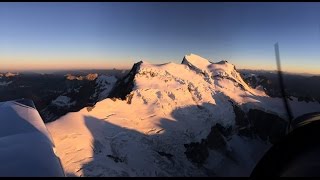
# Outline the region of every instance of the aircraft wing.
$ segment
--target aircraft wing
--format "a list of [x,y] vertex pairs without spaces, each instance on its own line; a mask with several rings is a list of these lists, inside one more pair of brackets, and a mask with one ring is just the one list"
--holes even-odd
[[9,101],[0,103],[0,176],[64,176],[64,172],[59,159],[54,152],[54,143],[43,121],[31,100],[21,99],[22,100]]

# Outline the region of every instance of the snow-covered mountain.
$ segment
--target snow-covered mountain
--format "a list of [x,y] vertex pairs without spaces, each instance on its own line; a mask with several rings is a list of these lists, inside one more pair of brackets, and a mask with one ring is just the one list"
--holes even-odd
[[0,80],[0,86],[7,86],[13,82],[11,81],[9,81],[5,82],[7,81],[1,82]]
[[0,73],[0,88],[1,86],[5,87],[9,85],[13,82],[12,79],[14,77],[19,75],[19,73],[14,73],[9,72],[5,73]]
[[0,73],[0,78],[3,77],[8,77],[6,78],[17,76],[20,74],[18,73],[11,72],[8,72],[4,73]]
[[47,123],[48,122],[53,121],[69,112],[74,112],[78,111],[84,107],[89,106],[93,106],[96,102],[107,98],[114,85],[117,80],[118,79],[113,76],[92,74],[88,74],[84,79],[74,78],[75,79],[70,78],[71,74],[66,77],[67,81],[67,90],[59,96],[52,100],[50,104],[41,111],[41,114]]
[[[248,86],[237,71],[235,66],[225,61],[213,63],[197,55],[191,54],[185,56],[181,64],[170,63],[155,65],[142,61],[135,64],[130,72],[123,79],[117,81],[111,79],[109,83],[114,85],[111,91],[108,87],[103,99],[98,95],[100,101],[93,107],[84,108],[77,112],[72,112],[46,125],[54,140],[57,151],[67,175],[72,176],[248,176],[257,162],[272,144],[284,135],[286,126],[284,107],[280,98],[272,98],[259,88],[255,89]],[[316,102],[300,102],[294,98],[289,102],[295,117],[309,112],[320,111],[320,104]]]
[[98,76],[98,74],[96,73],[89,73],[91,74],[87,74],[86,76],[80,76],[82,75],[78,76],[75,76],[71,74],[64,75],[66,76],[66,79],[71,80],[80,80],[78,81],[86,80],[91,81],[95,80]]

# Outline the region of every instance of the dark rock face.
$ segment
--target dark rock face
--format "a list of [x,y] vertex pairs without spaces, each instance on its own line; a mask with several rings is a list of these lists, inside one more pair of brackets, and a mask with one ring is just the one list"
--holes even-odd
[[118,163],[119,162],[121,163],[126,162],[122,159],[124,158],[120,158],[112,155],[107,155],[107,157],[108,157],[113,160],[114,160],[114,162]]
[[17,102],[26,106],[36,109],[36,108],[33,101],[29,99],[19,99],[14,101]]
[[280,89],[278,83],[278,81],[274,82],[269,79],[266,77],[262,75],[252,76],[246,77],[245,78],[243,74],[241,74],[242,77],[245,82],[251,87],[255,89],[256,88],[259,86],[262,86],[265,93],[271,97],[281,97],[281,94]]
[[226,128],[219,124],[216,124],[216,125],[212,127],[210,132],[208,136],[204,139],[202,139],[200,143],[198,142],[193,142],[188,144],[184,144],[184,145],[186,149],[185,153],[188,159],[192,162],[200,166],[205,162],[209,155],[209,149],[214,150],[220,151],[221,152],[227,154],[227,148],[226,150],[227,144],[227,140],[225,139],[230,136],[232,131],[232,127],[230,127]]
[[231,134],[230,128],[225,128],[221,125],[220,124],[216,124],[216,125],[212,127],[210,132],[206,139],[204,141],[209,149],[214,149],[218,150],[223,149],[225,148],[227,143],[226,141],[226,137]]
[[[27,99],[31,99],[36,107],[45,123],[50,122],[64,115],[69,112],[75,112],[80,110],[85,107],[92,107],[98,100],[98,96],[95,96],[95,91],[98,95],[103,89],[99,86],[97,86],[97,74],[80,74],[81,78],[77,78],[71,79],[67,77],[62,73],[44,74],[29,73],[25,74],[21,74],[14,76],[6,77],[2,75],[0,81],[11,82],[8,86],[0,86],[0,101],[6,101],[24,98]],[[60,96],[66,96],[71,99],[72,104],[69,106],[59,107],[51,103]],[[120,74],[120,70],[111,73],[117,73],[123,77],[126,72]],[[105,73],[103,70],[101,73]]]
[[[304,122],[308,119],[312,119],[312,121],[317,121],[319,118],[320,120],[319,116],[320,118],[320,112],[314,112],[310,113],[304,114],[292,120],[292,124],[291,125],[293,129],[295,129],[304,125],[305,124]],[[310,124],[310,121],[309,122]]]
[[248,138],[259,138],[265,141],[268,141],[274,144],[286,135],[287,122],[278,116],[270,113],[255,109],[250,109],[248,113],[245,113],[241,108],[230,101],[233,107],[235,114],[235,127],[225,127],[218,123],[212,127],[210,132],[207,137],[199,142],[192,142],[188,144],[184,144],[186,149],[185,154],[190,161],[200,166],[204,164],[209,155],[209,150],[214,150],[219,152],[232,160],[232,153],[227,149],[228,145],[228,142],[232,137],[234,135],[244,136]]
[[255,109],[251,109],[248,113],[248,118],[251,123],[252,127],[252,129],[260,138],[264,140],[268,140],[268,138],[270,142],[274,144],[275,143],[285,136],[286,132],[287,122],[278,116],[273,114],[267,113],[263,111]]
[[133,90],[134,84],[134,78],[138,71],[140,67],[140,66],[143,62],[141,61],[139,62],[134,64],[133,68],[130,71],[127,75],[117,82],[115,86],[111,91],[109,95],[109,98],[119,98],[123,100],[125,100],[127,95]]
[[230,77],[226,76],[216,75],[212,75],[211,78],[214,79],[227,79],[233,82],[234,82],[236,87],[240,87],[241,90],[246,91],[246,90],[242,84],[237,82],[236,80]]
[[232,104],[235,115],[235,123],[238,134],[238,135],[247,137],[252,138],[255,136],[252,130],[250,121],[249,120],[246,113],[238,106],[234,104],[231,100],[228,101]]
[[303,101],[308,102],[312,102],[317,101],[315,99],[309,96],[299,96],[298,99],[299,102]]
[[75,102],[76,103],[68,107],[59,107],[52,104],[50,104],[46,107],[44,109],[40,110],[40,114],[44,121],[45,122],[49,122],[53,121],[69,112],[76,112],[87,106],[89,107],[94,105],[96,101],[97,100],[91,98],[92,94],[94,94],[95,90],[95,81],[80,81],[78,82],[82,82],[81,86],[75,86],[77,87],[81,87],[76,90],[77,89],[72,89],[69,91],[61,95],[69,97],[71,100]]
[[236,125],[240,127],[246,127],[250,125],[250,123],[248,119],[246,114],[240,107],[233,104],[233,106],[234,112],[236,117],[235,118]]
[[186,149],[185,154],[190,161],[200,166],[205,162],[209,155],[208,147],[207,146],[203,139],[201,142],[202,143],[194,142],[193,142],[189,144],[184,144],[184,145]]
[[274,143],[281,139],[281,138],[285,136],[286,132],[287,125],[288,125],[286,121],[278,116],[274,114],[269,113],[256,109],[250,109],[248,113],[245,113],[241,108],[236,105],[233,104],[233,108],[235,113],[236,118],[235,119],[238,132],[239,135],[248,137],[253,138],[256,136],[260,137],[261,139],[266,141],[268,140],[272,143]]
[[184,57],[181,63],[181,64],[185,64],[186,65],[192,70],[199,74],[201,74],[205,76],[209,76],[209,75],[204,73],[203,70],[202,70],[190,63],[189,62],[186,58],[187,57]]
[[[320,88],[320,76],[314,76],[310,77],[301,75],[291,74],[284,74],[283,75],[285,87],[285,91],[288,96],[294,97],[298,98],[298,101],[312,102],[316,102],[316,101],[320,102],[320,96],[319,92]],[[270,73],[262,71],[242,71],[241,75],[243,79],[250,87],[255,88],[260,85],[261,85],[268,96],[275,97],[282,97],[280,88],[279,83],[279,78],[277,73]],[[251,72],[257,75],[252,75],[254,76],[249,75]]]
[[127,102],[127,104],[131,104],[133,98],[133,94],[129,94],[126,96]]
[[161,156],[163,156],[169,159],[170,161],[172,159],[173,155],[172,154],[161,151],[157,151],[157,153]]

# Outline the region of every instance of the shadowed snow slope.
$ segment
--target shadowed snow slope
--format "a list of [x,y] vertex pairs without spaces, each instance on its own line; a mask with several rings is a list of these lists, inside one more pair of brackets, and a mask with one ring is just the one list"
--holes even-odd
[[101,75],[96,79],[96,84],[95,94],[94,92],[93,97],[96,97],[96,95],[98,99],[96,100],[100,101],[108,97],[110,92],[112,89],[114,85],[117,81],[117,78],[113,76]]
[[[271,98],[262,91],[250,88],[243,80],[233,65],[225,61],[213,63],[199,56],[192,54],[184,57],[181,64],[170,63],[158,65],[154,65],[144,62],[137,63],[132,72],[115,86],[110,94],[120,98],[126,95],[125,100],[110,98],[105,99],[97,103],[94,108],[85,108],[78,112],[70,113],[53,122],[46,124],[56,144],[57,152],[68,175],[83,176],[248,176],[256,163],[263,154],[270,146],[270,142],[256,137],[239,136],[238,130],[245,127],[237,125],[236,120],[240,118],[235,113],[235,106],[239,107],[238,112],[248,113],[252,109],[257,109],[284,118],[285,114],[281,99],[277,98]],[[319,111],[320,107],[318,103],[307,103],[294,100],[290,102],[295,116],[314,111]],[[195,163],[195,157],[186,157],[187,146],[189,152],[198,152],[203,155],[201,163]]]

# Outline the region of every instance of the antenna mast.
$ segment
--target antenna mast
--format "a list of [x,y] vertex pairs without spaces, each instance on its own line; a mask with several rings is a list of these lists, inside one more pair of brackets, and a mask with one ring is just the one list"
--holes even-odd
[[281,68],[280,60],[279,45],[277,42],[274,46],[275,48],[275,53],[277,65],[278,73],[279,82],[280,86],[281,94],[283,98],[283,103],[284,103],[287,114],[288,122],[288,126],[287,133],[289,133],[291,128],[291,123],[293,118],[291,110],[289,106],[288,100],[287,100],[285,91],[283,78]]

